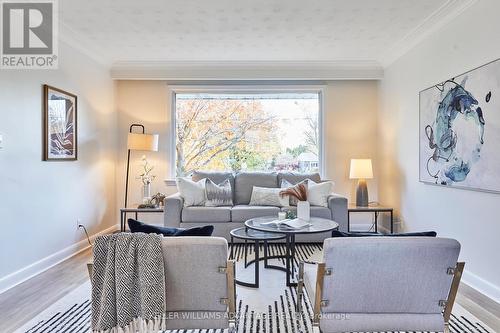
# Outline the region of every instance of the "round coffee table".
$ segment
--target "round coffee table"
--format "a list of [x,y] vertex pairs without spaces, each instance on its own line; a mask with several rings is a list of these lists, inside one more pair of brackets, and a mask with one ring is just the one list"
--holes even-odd
[[[246,221],[244,225],[250,229],[268,233],[272,233],[285,234],[286,238],[286,253],[285,258],[286,265],[285,269],[286,275],[286,282],[287,286],[296,286],[297,282],[292,282],[292,276],[295,271],[295,266],[294,262],[295,258],[295,236],[298,234],[314,234],[332,231],[338,229],[339,225],[337,222],[327,219],[315,217],[311,217],[309,223],[312,225],[299,229],[293,229],[262,224],[270,221],[277,220],[277,217],[268,217],[254,218]],[[281,267],[272,267],[268,265],[269,268],[283,269]]]
[[[244,227],[238,228],[230,231],[231,243],[231,249],[230,258],[234,260],[234,238],[245,240],[244,254],[245,258],[244,267],[247,267],[253,263],[255,267],[254,283],[246,282],[235,279],[235,283],[243,286],[255,288],[259,288],[259,264],[260,260],[259,253],[259,243],[264,242],[264,267],[268,268],[268,264],[267,260],[273,258],[268,256],[268,241],[278,240],[286,238],[286,234],[277,233],[273,233],[255,230]],[[247,241],[254,241],[254,247],[255,259],[247,263]]]

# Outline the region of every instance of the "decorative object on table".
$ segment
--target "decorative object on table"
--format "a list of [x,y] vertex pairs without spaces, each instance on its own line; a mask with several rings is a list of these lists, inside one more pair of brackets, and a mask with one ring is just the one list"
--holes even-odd
[[310,204],[307,200],[307,187],[304,183],[300,183],[295,186],[288,188],[279,192],[280,196],[283,197],[288,196],[297,200],[297,218],[302,219],[309,222],[310,216]]
[[295,212],[290,210],[286,211],[286,219],[293,219],[297,218],[297,216]]
[[366,180],[373,178],[372,163],[371,159],[351,159],[350,166],[350,179],[358,179],[358,182],[356,192],[356,206],[363,207],[367,207],[369,201],[367,185]]
[[164,202],[166,195],[162,193],[159,192],[154,195],[153,195],[151,199],[151,203],[156,207],[160,207],[164,206]]
[[[280,186],[282,189],[299,191],[299,188],[301,185],[305,186],[306,190],[306,198],[307,196],[307,192],[308,180],[306,179],[296,184],[295,185],[291,183],[286,179],[282,179],[281,182]],[[297,206],[297,201],[300,201],[294,196],[289,196],[289,205],[292,206]]]
[[138,205],[138,209],[153,209],[158,207],[155,204],[151,203],[143,203]]
[[[144,125],[140,124],[132,124],[129,129],[127,140],[127,144],[128,152],[127,157],[126,180],[125,192],[124,207],[127,208],[128,190],[129,178],[130,160],[131,150],[144,151],[158,151],[158,140],[159,136],[156,134],[145,134],[145,129]],[[140,128],[142,132],[138,133],[133,132],[133,128]]]
[[298,201],[297,204],[297,218],[302,220],[309,221],[310,219],[310,203],[307,201]]
[[420,147],[420,182],[459,188],[496,192],[500,192],[500,151],[497,146],[500,140],[500,83],[497,79],[500,75],[500,59],[492,62],[429,88],[420,92],[420,125],[419,129]]
[[280,212],[278,212],[278,220],[282,220],[286,219],[286,217],[287,213],[282,211]]
[[46,85],[43,86],[44,102],[44,113],[43,118],[44,136],[43,161],[72,161],[77,160],[77,96],[57,88]]
[[154,168],[154,167],[150,165],[145,155],[143,155],[142,158],[142,172],[138,177],[138,179],[140,179],[142,183],[142,190],[143,204],[150,204],[151,198],[152,200],[151,191],[151,185],[152,181],[156,178],[156,176],[151,174],[151,173]]

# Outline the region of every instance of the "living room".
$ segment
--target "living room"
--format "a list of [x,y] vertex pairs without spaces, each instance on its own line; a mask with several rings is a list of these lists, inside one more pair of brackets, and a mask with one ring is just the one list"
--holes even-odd
[[[299,1],[246,2],[214,1],[24,1],[2,0],[0,83],[0,212],[3,219],[0,240],[0,332],[93,332],[148,331],[140,323],[148,306],[139,307],[133,320],[118,322],[105,316],[105,304],[116,306],[115,317],[120,319],[120,305],[134,306],[135,298],[120,301],[103,291],[113,287],[103,262],[114,252],[107,247],[114,238],[135,242],[146,233],[148,242],[161,242],[162,252],[137,257],[142,260],[157,257],[166,270],[153,269],[161,277],[153,281],[163,299],[149,330],[229,329],[240,332],[297,331],[404,331],[500,332],[500,270],[498,263],[500,225],[495,208],[500,202],[500,157],[494,144],[500,139],[498,107],[500,52],[498,14],[500,3],[493,0],[454,0],[320,1],[306,4]],[[184,320],[170,317],[183,312],[201,316]],[[203,270],[211,264],[222,269],[214,275]],[[218,300],[214,310],[204,302],[212,296]],[[205,318],[206,312],[224,314],[223,318]],[[442,277],[434,269],[447,262]],[[144,268],[124,259],[137,272]],[[283,223],[306,223],[296,229]],[[128,276],[138,287],[144,281]],[[132,245],[121,249],[125,255]]]

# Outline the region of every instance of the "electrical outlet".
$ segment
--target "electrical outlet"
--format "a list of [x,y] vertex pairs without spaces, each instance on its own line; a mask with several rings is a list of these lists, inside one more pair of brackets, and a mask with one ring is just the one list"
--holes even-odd
[[0,134],[0,150],[3,150],[4,145],[3,142],[3,136],[4,135]]
[[83,226],[82,221],[81,219],[77,219],[77,230],[81,228],[80,227],[82,224]]

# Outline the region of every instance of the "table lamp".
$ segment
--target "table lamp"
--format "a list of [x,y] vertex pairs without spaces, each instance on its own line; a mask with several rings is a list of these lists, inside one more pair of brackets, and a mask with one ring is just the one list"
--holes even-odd
[[350,166],[350,179],[358,179],[358,182],[356,192],[356,206],[361,207],[367,207],[369,202],[368,197],[368,193],[366,179],[370,179],[373,178],[372,163],[371,159],[351,159]]
[[[127,159],[126,180],[125,197],[124,208],[127,208],[128,189],[129,179],[129,172],[130,158],[131,150],[144,151],[158,151],[158,142],[159,136],[156,134],[146,134],[144,125],[140,124],[132,124],[130,127],[127,139],[128,156]],[[137,133],[132,131],[136,127],[141,128],[141,132]]]

